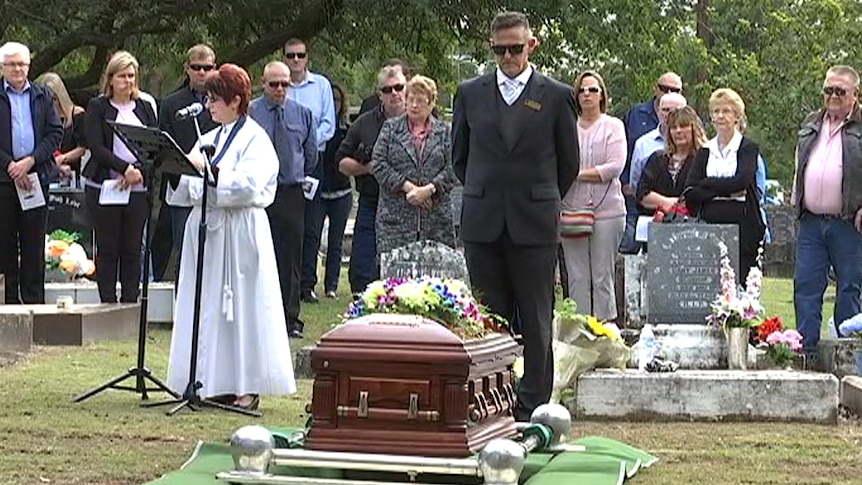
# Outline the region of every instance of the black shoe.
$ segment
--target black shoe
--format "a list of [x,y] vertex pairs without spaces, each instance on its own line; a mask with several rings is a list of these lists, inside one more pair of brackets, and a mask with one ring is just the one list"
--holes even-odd
[[303,332],[297,329],[290,329],[289,328],[288,333],[289,338],[294,339],[303,339],[304,337]]
[[319,299],[313,290],[303,291],[301,294],[301,301],[307,303],[318,303]]

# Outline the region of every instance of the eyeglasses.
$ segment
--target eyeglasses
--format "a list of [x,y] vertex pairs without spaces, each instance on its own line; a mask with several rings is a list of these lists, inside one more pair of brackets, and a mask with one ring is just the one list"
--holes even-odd
[[295,58],[302,59],[306,58],[307,54],[306,52],[285,52],[283,56],[287,59],[291,59],[291,60]]
[[389,86],[385,86],[380,88],[380,91],[385,94],[390,94],[394,91],[396,92],[400,92],[404,90],[406,85],[402,84],[395,84],[397,85]]
[[579,94],[580,93],[588,93],[597,94],[602,92],[601,88],[597,86],[589,86],[591,87],[586,87],[578,89]]
[[674,93],[681,93],[683,88],[679,87],[670,86],[662,84],[657,84],[656,86],[663,94]]
[[202,71],[207,72],[211,71],[215,69],[215,65],[209,64],[191,64],[188,66],[191,70],[199,72]]
[[847,90],[843,88],[836,86],[825,86],[822,91],[824,95],[828,96],[832,96],[833,94],[838,97],[842,97],[847,94]]
[[21,69],[29,67],[30,63],[24,62],[4,62],[3,65],[5,67],[17,68],[21,68]]
[[495,55],[500,56],[504,56],[507,51],[512,55],[519,55],[524,52],[525,44],[519,44],[505,45],[499,44],[497,45],[492,45],[491,48]]
[[279,87],[286,88],[288,88],[290,84],[289,81],[271,81],[269,82],[268,83],[269,87],[275,89]]

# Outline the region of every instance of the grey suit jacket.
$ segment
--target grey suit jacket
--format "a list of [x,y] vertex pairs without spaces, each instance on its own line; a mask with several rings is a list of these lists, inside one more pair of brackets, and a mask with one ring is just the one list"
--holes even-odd
[[[380,186],[380,190],[376,221],[378,254],[420,239],[437,241],[454,247],[455,241],[450,196],[451,189],[457,182],[451,166],[451,147],[449,127],[443,122],[435,119],[432,124],[432,131],[427,137],[421,154],[416,153],[405,115],[387,120],[384,124],[374,147],[372,159],[372,173]],[[437,190],[432,200],[432,209],[422,209],[408,203],[401,186],[408,180],[417,185],[433,183]]]
[[514,116],[518,135],[511,144],[506,142],[501,129],[501,113],[496,74],[492,73],[466,81],[460,85],[455,97],[452,133],[454,172],[464,185],[461,219],[461,235],[465,242],[487,243],[497,241],[506,229],[514,244],[525,245],[555,244],[558,240],[559,205],[561,199],[577,176],[579,163],[576,117],[573,89],[534,71],[521,97],[506,116]]

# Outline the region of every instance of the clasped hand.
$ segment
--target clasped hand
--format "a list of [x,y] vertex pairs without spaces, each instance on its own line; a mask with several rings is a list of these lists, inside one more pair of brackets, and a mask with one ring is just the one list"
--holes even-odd
[[17,186],[24,190],[31,190],[32,185],[28,176],[30,170],[33,166],[35,162],[32,156],[28,156],[16,161],[11,162],[8,164],[7,171],[8,175],[14,180]]
[[141,171],[130,164],[122,176],[118,178],[119,182],[119,187],[124,190],[142,182],[142,176]]
[[429,184],[420,187],[416,186],[411,183],[406,192],[406,199],[409,204],[427,209],[429,209],[433,206],[432,198],[434,191],[433,185]]

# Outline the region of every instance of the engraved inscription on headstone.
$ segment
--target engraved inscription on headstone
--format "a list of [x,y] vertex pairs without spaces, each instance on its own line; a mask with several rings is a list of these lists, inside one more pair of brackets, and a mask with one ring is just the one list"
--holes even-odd
[[727,246],[732,268],[738,273],[738,225],[686,224],[653,224],[650,229],[648,249],[647,274],[648,322],[658,324],[705,324],[705,318],[710,312],[710,305],[720,290],[720,252],[719,243],[723,242]]
[[462,253],[444,244],[433,241],[418,241],[392,250],[380,255],[381,278],[416,278],[423,276],[460,279],[464,281],[468,281],[466,262]]

